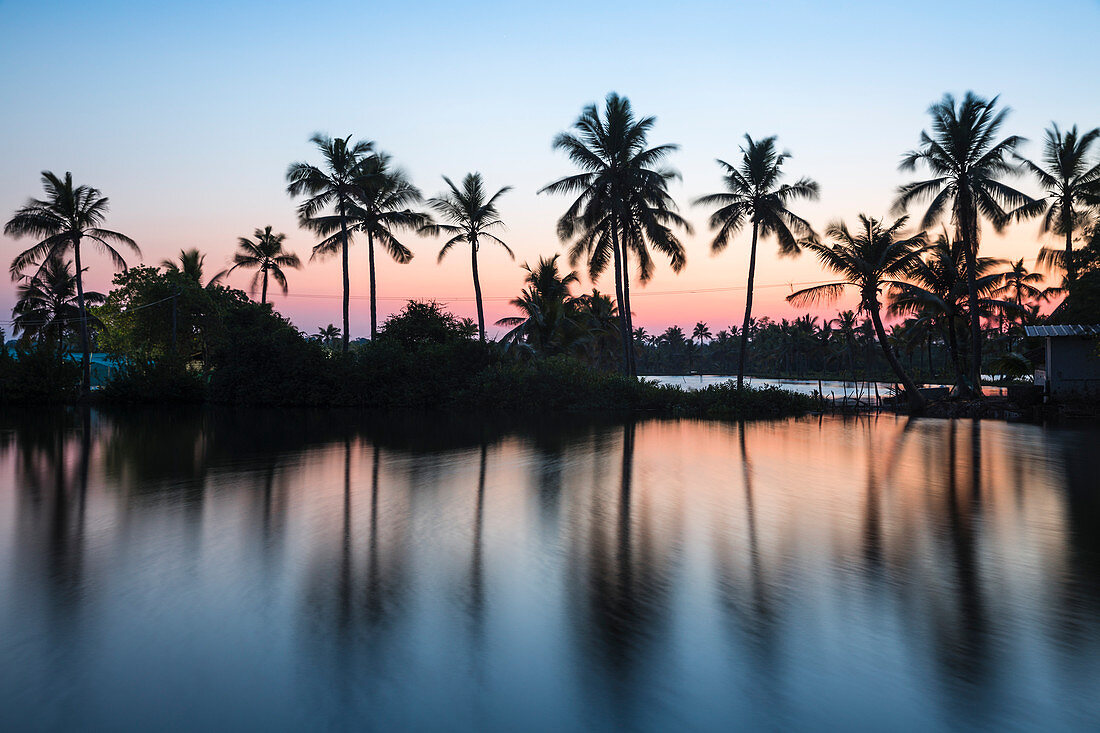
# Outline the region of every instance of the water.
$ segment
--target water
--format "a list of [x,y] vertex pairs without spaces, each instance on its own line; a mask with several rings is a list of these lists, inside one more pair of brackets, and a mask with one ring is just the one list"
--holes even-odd
[[[852,398],[858,396],[864,400],[875,395],[876,382],[862,382],[856,383],[852,381],[766,378],[747,376],[743,379],[747,385],[758,388],[768,386],[776,387],[802,394],[813,395],[820,390],[827,397],[832,396],[839,399],[846,395]],[[727,375],[663,375],[642,377],[647,380],[688,390],[695,390],[731,381],[735,382],[737,378]],[[892,396],[897,384],[893,382],[877,382],[880,397]],[[988,395],[1002,395],[1006,392],[1003,387],[983,386],[983,394]],[[949,385],[926,385],[931,387]]]
[[408,416],[365,419],[334,412],[22,413],[0,412],[0,730],[259,729],[497,730],[966,729],[1095,730],[1100,719],[1100,510],[1095,454],[1097,432],[992,422],[908,421],[888,415],[737,424],[686,420],[490,420]]

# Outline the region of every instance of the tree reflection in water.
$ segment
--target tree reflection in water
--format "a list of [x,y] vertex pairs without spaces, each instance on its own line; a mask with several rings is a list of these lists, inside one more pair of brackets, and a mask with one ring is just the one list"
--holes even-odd
[[713,421],[398,415],[339,412],[182,409],[175,411],[7,410],[0,414],[0,584],[0,647],[14,662],[0,666],[0,725],[17,730],[32,718],[46,727],[148,727],[185,697],[195,727],[219,727],[230,710],[238,727],[352,727],[508,729],[533,720],[545,728],[713,728],[735,723],[776,727],[903,722],[912,728],[959,727],[1075,727],[1100,715],[1093,687],[1100,677],[1100,510],[1093,457],[1096,432],[968,421],[902,420],[887,416],[732,424]]

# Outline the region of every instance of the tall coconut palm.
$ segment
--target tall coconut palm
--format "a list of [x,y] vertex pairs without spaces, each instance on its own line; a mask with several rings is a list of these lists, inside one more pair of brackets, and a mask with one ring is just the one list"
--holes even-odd
[[982,343],[979,296],[976,284],[977,275],[975,267],[980,238],[979,219],[983,217],[999,232],[1012,220],[1038,215],[1044,204],[1005,184],[1001,179],[1018,171],[1011,161],[1023,139],[1016,135],[997,140],[1009,110],[997,108],[997,97],[987,101],[969,91],[959,104],[950,93],[928,110],[932,118],[932,133],[922,131],[918,148],[905,154],[899,167],[904,171],[914,171],[922,162],[934,177],[900,186],[894,208],[896,213],[902,213],[918,201],[930,200],[920,226],[928,229],[949,212],[966,259],[966,278],[970,303],[971,359],[968,390],[973,398],[981,395],[980,381]]
[[163,259],[160,264],[168,271],[180,273],[201,285],[205,256],[196,248],[181,250],[177,259]]
[[429,223],[421,227],[420,232],[431,235],[450,235],[437,256],[440,263],[455,244],[466,243],[470,245],[472,271],[478,320],[479,339],[483,344],[486,340],[484,314],[477,256],[480,243],[484,240],[494,242],[504,248],[514,260],[514,254],[508,245],[491,232],[504,227],[497,205],[498,198],[512,189],[507,185],[488,197],[482,174],[475,172],[466,174],[459,189],[447,176],[442,177],[450,190],[426,202],[443,219],[443,223]]
[[662,145],[650,148],[646,139],[657,118],[636,118],[628,99],[611,92],[606,98],[602,117],[597,105],[586,105],[571,131],[557,135],[552,146],[564,152],[582,172],[559,179],[541,189],[540,193],[577,195],[558,223],[558,236],[564,243],[574,240],[569,253],[573,266],[585,257],[593,281],[613,263],[622,344],[624,374],[638,375],[632,342],[633,329],[629,295],[630,279],[629,253],[635,254],[640,283],[648,282],[654,269],[650,248],[667,257],[674,272],[679,272],[686,263],[686,252],[672,228],[692,229],[678,213],[668,190],[668,181],[679,176],[674,170],[657,167],[678,145]]
[[[348,250],[350,245],[349,224],[349,211],[354,202],[353,198],[357,180],[365,160],[372,150],[373,144],[368,141],[351,142],[351,137],[333,139],[321,133],[315,133],[310,140],[325,159],[323,168],[304,162],[291,163],[286,174],[288,182],[287,190],[290,195],[308,197],[297,207],[301,226],[327,236],[339,230],[339,248],[342,264],[342,313],[343,317],[342,352],[348,352],[350,331],[349,314],[350,284]],[[332,247],[314,248],[313,258],[332,253]],[[330,208],[334,212],[331,216],[321,213]]]
[[[397,239],[396,234],[399,230],[415,231],[431,223],[430,216],[408,208],[422,200],[421,192],[409,181],[403,171],[392,166],[390,157],[383,153],[375,153],[364,160],[354,181],[352,201],[347,211],[349,231],[366,234],[368,249],[371,331],[371,340],[377,339],[377,312],[375,246],[377,241],[397,263],[408,264],[413,257],[413,253]],[[341,245],[340,234],[335,234],[314,248],[319,252],[336,251]]]
[[[1084,222],[1084,206],[1100,204],[1100,162],[1090,157],[1090,149],[1100,136],[1100,127],[1079,135],[1076,125],[1064,133],[1053,123],[1046,133],[1041,165],[1022,157],[1018,158],[1022,165],[1046,191],[1047,210],[1041,225],[1041,232],[1060,234],[1064,237],[1064,252],[1060,258],[1066,271],[1067,282],[1072,282],[1076,275],[1073,259],[1073,234]],[[1040,256],[1040,262],[1051,263],[1055,259],[1050,251],[1044,249]]]
[[233,258],[234,264],[214,279],[226,277],[238,268],[257,269],[250,286],[250,291],[254,294],[258,284],[261,288],[261,304],[266,304],[269,276],[281,286],[284,294],[288,293],[288,286],[283,268],[301,268],[301,263],[296,254],[284,251],[283,246],[287,234],[273,232],[273,227],[269,225],[262,229],[258,228],[254,230],[253,238],[238,237],[238,251]]
[[102,228],[109,206],[109,200],[97,189],[84,185],[74,186],[71,173],[66,173],[63,179],[48,171],[41,173],[46,199],[31,199],[13,215],[4,228],[5,234],[18,238],[26,236],[41,238],[38,243],[16,256],[11,265],[13,279],[22,276],[27,268],[33,265],[41,267],[52,257],[62,258],[71,251],[74,261],[82,353],[82,395],[87,396],[90,390],[90,341],[88,333],[88,319],[83,284],[82,245],[85,241],[111,258],[116,267],[126,270],[126,262],[114,245],[125,245],[140,257],[140,250],[134,241],[123,234]]
[[719,207],[710,215],[709,226],[717,231],[712,243],[712,252],[717,253],[724,250],[734,235],[749,223],[752,228],[745,313],[741,334],[737,381],[738,389],[743,386],[744,366],[750,328],[758,238],[774,235],[778,242],[781,257],[798,255],[800,238],[812,236],[813,230],[809,223],[788,209],[790,202],[800,199],[817,199],[819,191],[818,184],[809,178],[802,178],[791,184],[780,184],[783,174],[782,167],[791,154],[777,151],[775,135],[755,141],[746,133],[746,145],[741,147],[741,159],[736,166],[719,159],[726,191],[697,198],[695,205]]
[[[56,341],[60,349],[66,331],[76,331],[76,325],[83,319],[77,298],[76,278],[70,262],[55,256],[48,258],[34,275],[25,275],[17,290],[17,302],[13,311],[13,333],[42,341]],[[95,306],[104,303],[105,295],[87,290],[84,294],[85,305]],[[89,314],[87,318],[90,325],[97,328],[103,326],[96,317]]]
[[910,272],[919,262],[926,240],[923,233],[910,237],[902,236],[901,232],[907,221],[907,217],[901,217],[888,227],[881,221],[862,214],[858,217],[862,227],[853,234],[842,221],[828,226],[826,235],[834,243],[809,242],[805,246],[817,256],[825,268],[844,277],[842,281],[806,288],[788,296],[787,301],[800,305],[837,299],[847,287],[857,287],[860,294],[860,309],[870,315],[878,342],[893,371],[904,386],[911,413],[921,413],[925,406],[923,398],[891,347],[881,319],[880,289]]

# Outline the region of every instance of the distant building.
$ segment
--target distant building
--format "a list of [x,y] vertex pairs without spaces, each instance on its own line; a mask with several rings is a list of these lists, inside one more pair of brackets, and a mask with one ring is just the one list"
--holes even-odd
[[1044,381],[1048,395],[1054,399],[1070,397],[1100,397],[1100,325],[1047,325],[1043,326],[1025,326],[1025,333],[1030,337],[1041,337],[1045,339],[1045,372],[1036,374],[1036,385]]

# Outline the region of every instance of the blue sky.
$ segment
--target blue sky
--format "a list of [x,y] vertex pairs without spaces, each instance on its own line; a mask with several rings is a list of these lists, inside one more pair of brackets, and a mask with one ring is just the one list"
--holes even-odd
[[[553,136],[570,125],[582,106],[613,90],[629,96],[639,112],[659,117],[652,140],[682,145],[672,162],[684,175],[673,192],[699,231],[688,239],[689,266],[679,277],[662,268],[648,289],[656,292],[743,285],[747,255],[739,244],[711,259],[703,211],[688,206],[691,198],[718,188],[716,157],[733,158],[743,133],[776,134],[791,153],[790,175],[809,175],[821,182],[822,199],[801,209],[817,225],[862,211],[885,214],[898,183],[897,161],[926,124],[926,108],[946,91],[997,94],[1014,110],[1007,130],[1036,140],[1050,121],[1092,127],[1100,124],[1094,43],[1100,23],[1100,2],[758,3],[191,3],[172,5],[105,1],[100,3],[0,2],[0,209],[6,215],[39,189],[39,170],[69,171],[112,197],[112,226],[133,235],[153,263],[184,247],[198,246],[218,270],[240,236],[269,223],[290,234],[290,248],[305,255],[313,241],[298,229],[282,176],[289,161],[310,158],[307,138],[315,131],[369,138],[393,155],[429,195],[439,190],[440,176],[482,170],[490,184],[515,186],[502,207],[518,262],[560,250],[552,229],[565,201],[534,195],[537,188],[570,169],[549,145]],[[470,286],[465,257],[435,265],[436,242],[409,237],[417,257],[409,267],[384,262],[380,276],[384,311],[399,307],[401,296],[469,296]],[[703,319],[719,325],[739,320],[743,292],[639,298],[636,319],[652,327]],[[780,260],[765,246],[757,281],[767,284],[821,279],[814,260]],[[338,319],[338,300],[291,298],[276,304],[306,330]],[[486,295],[511,296],[523,273],[501,253],[483,257]],[[326,261],[291,276],[291,293],[338,294],[338,264]],[[1001,238],[987,238],[990,255],[1034,256],[1037,226],[1028,222]],[[777,288],[757,297],[762,314],[791,315]],[[366,293],[365,254],[353,252],[353,293]],[[88,278],[102,289],[109,282],[108,262],[95,258]],[[366,303],[356,301],[353,330],[366,328]],[[505,301],[492,301],[486,313],[493,320],[509,312]],[[13,286],[0,286],[0,308],[9,311]],[[0,246],[13,255],[20,244],[0,239]],[[472,312],[472,304],[455,299],[455,310]]]

